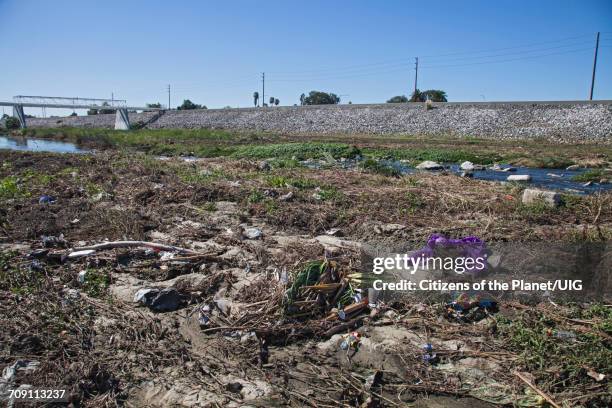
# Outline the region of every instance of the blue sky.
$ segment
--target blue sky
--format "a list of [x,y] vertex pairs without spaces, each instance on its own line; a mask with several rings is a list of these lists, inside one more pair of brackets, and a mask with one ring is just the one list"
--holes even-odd
[[[211,108],[227,106],[252,106],[252,91],[261,91],[261,72],[266,71],[266,98],[276,96],[284,106],[298,103],[300,93],[316,89],[340,94],[343,103],[379,103],[394,95],[411,93],[414,79],[414,56],[420,56],[419,89],[445,89],[451,101],[556,100],[587,98],[591,75],[595,32],[602,31],[595,94],[595,99],[612,99],[612,1],[387,1],[192,1],[55,1],[0,0],[0,100],[11,100],[13,95],[48,95],[121,98],[133,105],[155,102],[167,103],[166,84],[172,84],[172,106],[187,98]],[[40,115],[40,108],[31,112]]]

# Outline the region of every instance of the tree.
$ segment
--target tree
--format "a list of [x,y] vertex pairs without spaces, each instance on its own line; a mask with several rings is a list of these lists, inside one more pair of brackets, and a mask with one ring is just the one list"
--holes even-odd
[[388,102],[386,103],[404,103],[408,102],[408,98],[404,95],[399,95],[401,96],[395,96],[386,101]]
[[74,116],[72,117],[77,116],[77,113],[73,111],[69,116]]
[[[111,109],[101,109],[97,112],[100,114],[111,114],[115,112],[115,110]],[[111,106],[106,102],[105,102],[101,105],[104,106]]]
[[256,90],[253,94],[254,102],[254,106],[258,107],[259,95],[259,94]]
[[300,96],[300,105],[304,105],[305,100],[306,96],[303,92]]
[[159,103],[148,103],[147,102],[146,107],[151,108],[160,108],[161,110],[161,103],[157,102]]
[[447,96],[445,91],[439,90],[427,90],[422,92],[417,89],[411,96],[410,102],[424,102],[430,100],[433,102],[447,102]]
[[336,94],[332,93],[328,93],[319,91],[310,91],[309,95],[304,98],[303,105],[312,105],[333,104],[337,104],[340,102],[340,98]]
[[14,129],[18,129],[20,126],[20,122],[18,118],[12,117],[7,117],[5,120],[5,125],[6,129],[10,130]]
[[207,109],[206,106],[201,105],[193,103],[193,102],[188,99],[183,101],[182,105],[178,106],[177,109],[180,110],[186,110],[203,109]]
[[410,100],[410,102],[424,102],[423,96],[420,90],[418,89],[416,89],[412,94]]
[[433,90],[428,90],[423,92],[424,98],[426,100],[430,100],[433,102],[447,102],[447,96],[445,91],[432,89]]
[[278,106],[280,102],[278,98],[275,98],[274,101],[274,105],[277,106]]
[[275,98],[274,97],[270,97],[269,101],[269,105],[274,105]]

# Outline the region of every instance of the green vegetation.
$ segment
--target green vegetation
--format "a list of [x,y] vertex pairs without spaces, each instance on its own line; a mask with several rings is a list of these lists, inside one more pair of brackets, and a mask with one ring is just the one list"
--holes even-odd
[[503,161],[503,156],[497,153],[489,152],[476,153],[460,150],[451,150],[435,148],[425,149],[393,149],[367,148],[362,150],[364,154],[375,158],[387,158],[395,160],[407,160],[413,165],[426,160],[436,161],[440,163],[460,163],[464,161],[470,161],[477,164],[490,164]]
[[5,120],[5,126],[7,130],[12,130],[21,128],[20,127],[20,120],[14,117],[7,117]]
[[[575,333],[576,340],[559,338],[556,334],[567,329],[558,326],[557,322],[551,319],[541,312],[530,310],[511,320],[502,316],[497,317],[497,323],[500,335],[508,342],[509,346],[518,352],[523,363],[530,372],[544,370],[548,367],[557,366],[562,375],[569,380],[581,381],[584,376],[584,367],[588,367],[605,374],[610,372],[609,362],[612,361],[612,351],[606,344],[605,338],[594,333]],[[604,312],[591,308],[589,313],[595,313],[602,319],[599,325],[603,327],[612,327],[612,317],[609,311]]]
[[386,103],[405,103],[409,101],[409,99],[404,95],[398,95],[400,96],[395,96],[386,101]]
[[181,105],[176,108],[179,110],[186,110],[203,109],[207,109],[207,107],[203,105],[196,104],[189,100],[190,99],[185,99]]
[[8,176],[0,180],[0,199],[11,199],[29,196],[29,193],[20,182],[19,178],[15,176]]
[[110,283],[110,276],[102,270],[92,269],[90,268],[86,270],[85,280],[83,286],[84,291],[90,296],[95,297],[100,297],[105,294],[108,287]]
[[376,160],[372,159],[366,159],[361,163],[361,167],[368,172],[382,175],[392,177],[397,177],[401,176],[401,172],[397,169],[393,167],[385,165]]
[[49,129],[24,129],[16,132],[25,136],[70,141],[87,147],[125,149],[156,155],[176,156],[181,155],[192,155],[198,157],[222,157],[270,159],[271,168],[291,168],[300,166],[299,160],[308,159],[350,158],[360,154],[368,158],[379,159],[408,160],[412,166],[426,159],[444,163],[460,163],[467,160],[477,164],[507,163],[517,166],[552,168],[563,168],[597,154],[599,160],[605,161],[612,157],[612,148],[595,144],[567,145],[552,144],[540,141],[523,141],[520,146],[504,141],[487,140],[471,137],[459,138],[447,136],[437,136],[425,137],[409,135],[386,135],[384,147],[371,147],[381,143],[377,135],[356,135],[351,137],[352,143],[364,145],[362,149],[346,144],[347,135],[303,136],[294,136],[257,132],[244,132],[204,129],[139,129],[126,132],[106,129],[53,128]]
[[582,182],[588,182],[590,181],[595,182],[599,182],[599,180],[606,178],[605,172],[601,169],[592,169],[583,173],[573,176],[572,179],[573,181]]
[[41,269],[32,267],[26,268],[20,266],[18,262],[18,253],[13,251],[0,252],[0,290],[9,290],[13,293],[23,295],[31,293],[41,289],[43,285],[43,281],[44,275]]
[[410,101],[413,102],[425,102],[429,100],[433,102],[447,102],[447,96],[445,91],[432,89],[431,90],[421,91],[416,89],[411,96]]
[[340,143],[327,143],[313,142],[311,143],[291,143],[245,146],[238,147],[232,156],[236,158],[255,158],[259,159],[272,158],[294,158],[301,160],[309,158],[316,159],[323,159],[330,155],[335,159],[343,157],[348,158],[352,158],[361,153],[356,147]]
[[334,104],[338,104],[340,101],[340,97],[333,93],[328,93],[320,91],[313,91],[315,90],[309,92],[308,96],[300,97],[301,105],[313,105]]

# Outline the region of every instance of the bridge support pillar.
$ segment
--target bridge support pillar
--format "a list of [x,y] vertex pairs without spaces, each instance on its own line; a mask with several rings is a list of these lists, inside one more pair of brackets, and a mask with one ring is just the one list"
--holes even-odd
[[26,127],[26,120],[24,112],[23,107],[22,105],[14,105],[13,108],[13,117],[16,117],[20,122],[20,127],[23,129],[27,128]]
[[115,130],[128,130],[130,129],[130,125],[128,113],[127,109],[117,109],[116,113],[115,124]]

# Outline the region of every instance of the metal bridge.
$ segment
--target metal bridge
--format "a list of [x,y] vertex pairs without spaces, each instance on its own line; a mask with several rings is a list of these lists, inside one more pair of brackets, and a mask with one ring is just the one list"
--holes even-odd
[[116,112],[115,125],[115,129],[122,130],[128,130],[130,126],[128,111],[156,111],[163,110],[160,108],[138,107],[128,106],[126,100],[90,98],[68,97],[31,96],[19,95],[13,97],[13,102],[4,102],[0,101],[0,106],[11,106],[13,109],[13,116],[19,120],[21,128],[26,128],[26,118],[23,109],[32,107],[49,108],[100,110],[111,110]]

